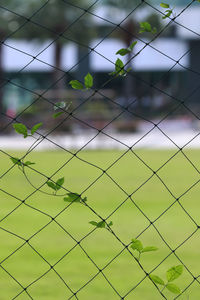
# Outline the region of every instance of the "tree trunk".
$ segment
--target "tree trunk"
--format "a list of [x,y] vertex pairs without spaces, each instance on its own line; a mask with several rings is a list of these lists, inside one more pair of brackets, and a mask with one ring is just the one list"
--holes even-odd
[[78,80],[82,81],[85,75],[90,71],[89,58],[89,49],[85,47],[78,45],[78,59],[79,63],[77,68],[76,77]]
[[[125,104],[126,106],[130,104],[133,100],[133,96],[134,97],[136,93],[135,94],[134,77],[129,74],[127,74],[124,81],[124,85],[123,90],[124,88],[124,93],[125,99],[126,97]],[[134,35],[136,30],[136,26],[133,20],[129,20],[125,25],[126,32],[123,33],[122,38],[127,48],[129,47],[133,39],[133,35]],[[127,70],[130,66],[131,68],[131,58],[133,55],[133,53],[129,53],[127,56],[127,63],[126,68]]]
[[[59,91],[64,89],[65,85],[64,82],[66,79],[65,75],[63,78],[64,73],[61,69],[62,49],[62,45],[58,42],[60,41],[56,41],[55,43],[54,58],[54,65],[55,67],[53,71],[53,85],[54,83],[53,89],[57,89],[56,96],[57,97],[59,98]],[[60,99],[55,99],[58,100]]]

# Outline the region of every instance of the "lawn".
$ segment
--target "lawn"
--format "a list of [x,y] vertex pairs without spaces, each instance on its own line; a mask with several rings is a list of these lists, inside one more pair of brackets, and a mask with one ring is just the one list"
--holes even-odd
[[[1,205],[0,216],[1,259],[0,279],[0,300],[19,299],[61,300],[65,299],[96,300],[111,300],[123,298],[129,300],[155,300],[163,298],[150,280],[146,276],[128,250],[137,257],[137,253],[130,248],[124,249],[123,244],[129,244],[132,238],[137,238],[146,246],[155,246],[159,248],[156,252],[143,253],[140,262],[146,272],[151,272],[165,279],[165,271],[175,265],[184,264],[184,272],[175,282],[182,290],[191,285],[179,299],[200,299],[200,285],[192,278],[199,276],[200,263],[199,256],[200,234],[195,223],[199,224],[200,215],[199,188],[199,150],[189,150],[176,154],[175,150],[168,151],[138,150],[133,153],[118,151],[82,151],[75,157],[71,154],[63,151],[30,153],[26,159],[36,163],[32,167],[38,172],[28,169],[27,175],[33,185],[44,192],[51,193],[51,189],[45,184],[48,176],[56,180],[64,176],[65,180],[63,187],[67,190],[87,196],[87,206],[77,203],[69,204],[63,201],[63,189],[59,191],[57,196],[42,193],[31,186],[17,167],[13,165],[6,153],[0,153],[0,201]],[[101,220],[98,215],[109,222],[113,222],[112,230],[114,234],[103,228],[96,229],[88,222]],[[167,299],[174,299],[175,295],[165,289],[164,293]],[[7,151],[12,156],[21,157],[23,153]],[[169,249],[176,249],[175,254]],[[27,294],[22,288],[26,288]],[[72,295],[77,292],[76,297]]]

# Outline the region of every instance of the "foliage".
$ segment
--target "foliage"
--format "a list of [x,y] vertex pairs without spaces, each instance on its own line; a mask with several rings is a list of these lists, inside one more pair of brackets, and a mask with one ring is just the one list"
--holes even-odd
[[167,8],[167,11],[166,9],[165,14],[162,18],[163,19],[170,18],[173,13],[173,8],[170,8],[170,5],[166,3],[162,3],[159,5],[163,8]]
[[142,253],[152,252],[153,251],[157,251],[158,249],[157,247],[153,246],[149,246],[143,247],[143,245],[141,241],[137,239],[132,239],[131,246],[130,245],[131,249],[132,249],[138,252],[139,253],[138,260],[139,262]]
[[71,80],[69,83],[73,89],[81,90],[85,88],[87,90],[93,87],[93,78],[91,74],[89,72],[84,78],[84,83],[83,85],[80,81],[76,80]]
[[174,294],[179,294],[181,293],[181,289],[178,286],[171,282],[180,277],[183,272],[183,266],[181,265],[171,267],[168,271],[167,269],[166,275],[167,281],[165,284],[164,280],[159,277],[159,276],[151,274],[152,275],[148,275],[155,284],[163,286],[162,292],[166,287],[170,292],[171,292]]

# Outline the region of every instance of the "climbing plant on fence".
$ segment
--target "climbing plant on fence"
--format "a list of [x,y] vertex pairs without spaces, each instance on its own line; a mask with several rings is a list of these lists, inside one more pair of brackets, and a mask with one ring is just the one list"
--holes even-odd
[[[18,168],[18,173],[23,175],[23,184],[28,183],[32,189],[32,193],[24,198],[16,197],[14,191],[7,190],[5,186],[0,187],[2,197],[7,196],[16,200],[20,203],[3,216],[0,221],[2,225],[0,229],[6,233],[20,240],[22,244],[11,249],[10,254],[4,257],[0,263],[1,269],[18,285],[18,291],[14,290],[12,300],[22,296],[33,299],[38,298],[32,292],[32,287],[53,271],[69,293],[61,298],[74,299],[85,299],[81,292],[94,282],[98,277],[102,276],[113,292],[113,299],[133,299],[138,286],[142,286],[144,281],[148,280],[153,287],[149,300],[158,297],[166,299],[188,297],[190,288],[193,284],[197,284],[199,289],[199,275],[194,275],[193,270],[181,258],[177,251],[192,239],[193,235],[199,230],[199,226],[191,214],[184,207],[181,202],[181,198],[199,184],[199,179],[194,183],[182,194],[177,197],[167,185],[158,172],[172,161],[180,152],[199,177],[199,169],[184,151],[185,147],[198,137],[199,132],[181,148],[162,129],[160,125],[170,116],[181,107],[191,114],[195,119],[199,120],[198,115],[187,105],[190,95],[184,99],[180,99],[157,87],[158,82],[151,84],[144,79],[140,78],[143,83],[162,94],[169,97],[175,103],[158,122],[153,121],[135,113],[131,106],[139,101],[137,97],[133,98],[130,103],[124,106],[113,99],[105,97],[109,103],[117,106],[120,112],[110,119],[108,123],[101,128],[97,128],[76,116],[78,109],[91,101],[96,94],[103,95],[102,89],[117,79],[124,81],[129,76],[134,78],[138,77],[128,65],[143,52],[146,47],[151,47],[165,56],[168,56],[151,45],[153,41],[158,39],[172,23],[181,26],[176,19],[198,1],[188,1],[188,5],[178,13],[170,4],[162,2],[159,7],[155,7],[147,1],[138,1],[138,3],[119,24],[112,24],[113,28],[105,37],[106,39],[117,28],[127,31],[123,26],[123,22],[132,16],[140,7],[145,5],[156,11],[161,15],[161,19],[166,21],[160,30],[148,21],[144,20],[138,23],[138,34],[132,34],[132,42],[128,47],[119,49],[115,54],[116,60],[111,62],[113,66],[113,71],[109,73],[107,81],[100,86],[95,86],[95,77],[89,72],[85,74],[82,80],[74,78],[66,82],[66,87],[81,91],[82,95],[89,92],[89,96],[83,99],[77,107],[72,107],[74,102],[69,99],[54,101],[45,97],[48,88],[41,95],[29,90],[36,96],[35,100],[15,117],[2,126],[1,132],[10,127],[24,140],[30,139],[34,141],[24,154],[13,155],[1,148],[3,157],[12,163],[9,168],[1,173],[1,179],[7,178],[14,168]],[[156,171],[133,148],[143,139],[154,130],[158,130],[178,148]],[[135,193],[155,177],[174,200],[155,219],[151,219],[134,199]],[[49,268],[26,285],[22,284],[17,277],[7,270],[6,263],[27,245]],[[157,222],[171,210],[176,204],[195,227],[191,233],[174,248],[171,247],[157,227]],[[73,241],[74,245],[64,253],[60,259],[52,264],[32,243],[32,239],[38,236],[43,231],[52,224],[58,226],[63,234],[63,240],[65,235]],[[150,176],[129,193],[108,173],[121,160],[129,154],[133,156],[151,172]],[[78,156],[89,144],[93,142],[101,134],[124,146],[125,150],[105,169]],[[135,143],[130,146],[125,144],[106,131],[107,127],[116,121],[125,113],[129,114],[151,124],[152,128]],[[51,134],[69,119],[73,119],[94,130],[95,134],[79,149],[72,151],[60,145],[52,139]],[[62,264],[65,258],[78,247],[97,271],[78,288],[74,288],[69,273],[66,278],[57,269],[57,264]],[[98,211],[98,205],[94,210],[93,201],[87,194],[103,177],[107,177],[126,197],[106,217]],[[38,229],[33,234],[26,238],[4,227],[4,222],[24,205],[49,219],[50,220]],[[119,260],[122,253],[128,253],[130,262],[135,261],[133,276],[142,271],[143,276],[124,293],[119,292],[119,288],[112,283],[112,277],[105,273],[112,263]],[[47,175],[45,171],[37,168],[37,161],[30,160],[29,155],[46,141],[72,156],[61,164],[51,175]],[[132,233],[128,243],[123,240],[123,236],[118,234],[118,224],[111,218],[129,201],[149,224],[137,235],[135,228],[130,228]],[[84,243],[88,237],[96,234],[96,247],[98,248],[98,237],[101,233],[106,235],[106,239],[114,238],[122,249],[110,259],[103,267],[99,267],[95,260],[88,252]],[[70,173],[66,178],[64,169],[75,159],[101,172],[81,193],[77,182],[77,189],[71,188],[67,181],[70,177]],[[93,217],[87,219],[87,225],[90,229],[78,239],[59,221],[59,217],[73,207],[89,211]],[[56,126],[46,132],[43,128],[44,124],[42,119],[31,127],[20,121],[20,117],[32,106],[39,101],[48,103],[50,107],[49,115],[52,120],[56,120]],[[143,257],[150,261],[154,252],[158,254],[160,250],[156,242],[147,244],[143,240],[143,234],[147,232],[149,239],[153,241],[151,227],[155,230],[167,249],[165,257],[160,260],[159,253],[156,264],[150,269],[144,265]],[[47,196],[50,202],[55,197],[60,208],[58,213],[47,213],[44,208],[37,208],[29,202],[30,198]],[[82,15],[75,18],[71,24],[78,23],[80,18],[86,14],[92,15],[109,23],[109,22],[96,14],[90,9],[100,1],[97,0],[86,8],[78,7],[82,11]],[[66,34],[72,24],[68,26],[63,30],[55,33],[55,40],[51,41],[51,45],[61,37],[67,39]],[[173,265],[169,264],[166,269],[159,269],[170,256],[174,256],[177,263]],[[2,88],[8,83],[23,88],[15,83],[14,78],[3,78]],[[172,58],[173,65],[162,78],[171,72],[176,65],[186,68],[177,61]],[[26,22],[13,32],[20,31],[27,21],[42,28],[42,24],[35,24],[31,16]],[[138,41],[142,41],[145,45],[137,53],[136,48]],[[61,4],[77,8],[76,4],[63,0]],[[77,220],[76,230],[78,231],[85,226],[81,221]],[[31,173],[44,179],[37,183],[32,178]],[[38,12],[48,6],[51,1],[46,1],[44,5],[38,8]],[[190,282],[182,280],[185,272],[189,274]],[[1,5],[1,9],[15,15],[16,13]],[[107,294],[103,295],[104,286],[101,286],[102,299],[107,299]],[[122,58],[128,55],[131,59],[124,63]],[[148,34],[148,42],[143,41],[143,34]],[[90,53],[95,52],[100,55],[95,49],[88,46]],[[6,36],[1,42],[6,47],[10,47],[6,43]],[[123,287],[123,274],[121,274],[121,283]],[[32,60],[38,60],[37,56],[33,56]],[[63,80],[65,72],[63,74],[59,80]],[[102,189],[102,198],[106,196]],[[139,221],[135,220],[135,227]],[[179,277],[179,283],[175,282]],[[94,295],[99,293],[97,289]],[[64,205],[62,209],[61,200]],[[176,231],[176,227],[171,229]]]

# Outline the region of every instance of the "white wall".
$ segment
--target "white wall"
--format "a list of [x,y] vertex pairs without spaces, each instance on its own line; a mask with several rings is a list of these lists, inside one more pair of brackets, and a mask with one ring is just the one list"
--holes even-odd
[[[7,40],[3,50],[3,63],[5,71],[13,71],[17,72],[24,68],[24,71],[51,71],[54,63],[53,58],[54,45],[49,41],[42,44],[31,42],[12,40]],[[188,46],[186,41],[167,38],[160,38],[152,43],[153,48],[148,46],[143,49],[146,43],[139,42],[134,49],[134,53],[137,53],[141,50],[140,54],[132,60],[132,68],[137,71],[163,70],[167,70],[172,67],[176,63],[172,60],[179,60],[188,50]],[[99,44],[100,40],[94,40],[91,45],[97,51],[90,54],[91,64],[92,71],[104,71],[106,72],[113,71],[115,61],[118,56],[115,55],[116,51],[125,46],[121,42],[115,39],[108,39]],[[74,66],[77,62],[77,47],[73,44],[68,44],[64,47],[62,61],[62,69],[67,70],[71,69],[75,70]],[[189,58],[186,54],[180,61],[181,65],[188,66],[189,62]],[[185,70],[178,65],[176,65],[173,70]],[[36,55],[38,60],[32,58]],[[125,58],[120,57],[124,62]]]

